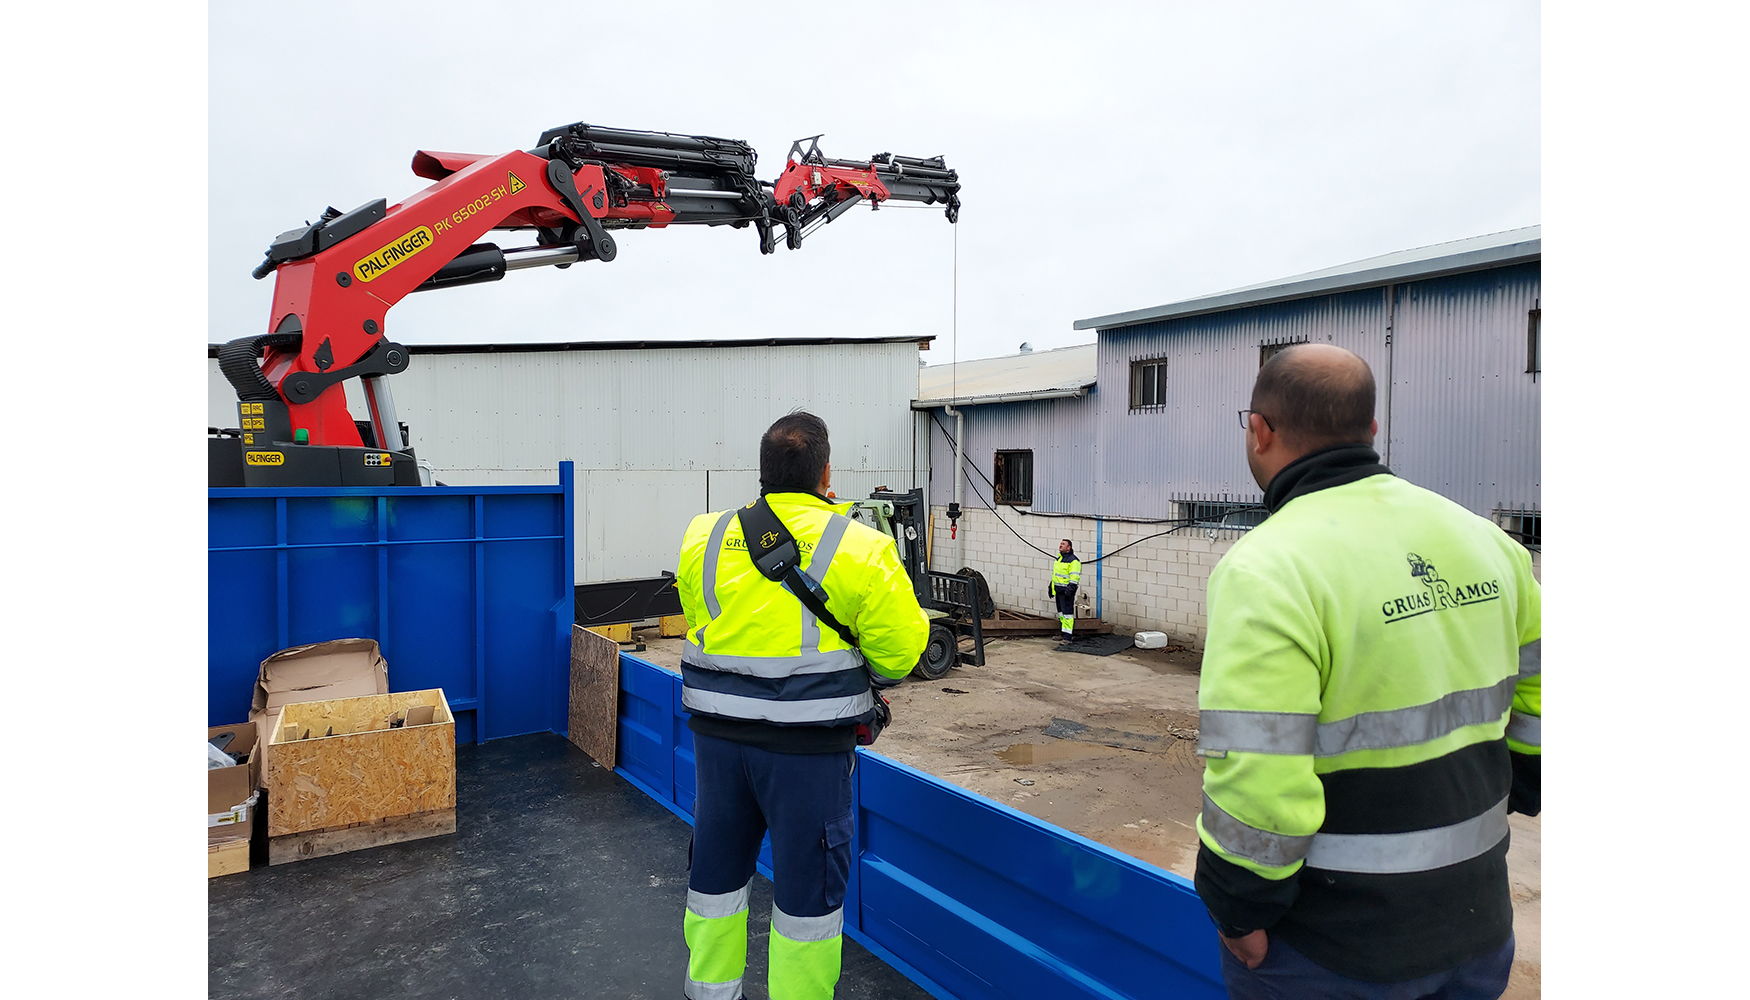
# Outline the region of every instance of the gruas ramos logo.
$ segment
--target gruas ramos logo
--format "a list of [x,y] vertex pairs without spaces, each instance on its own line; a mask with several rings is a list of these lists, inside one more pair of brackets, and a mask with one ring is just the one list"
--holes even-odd
[[1496,600],[1500,597],[1500,582],[1496,580],[1460,584],[1448,581],[1441,577],[1433,562],[1411,551],[1406,555],[1411,579],[1421,582],[1421,590],[1387,600],[1381,606],[1382,615],[1388,624],[1429,613],[1454,609],[1472,604]]

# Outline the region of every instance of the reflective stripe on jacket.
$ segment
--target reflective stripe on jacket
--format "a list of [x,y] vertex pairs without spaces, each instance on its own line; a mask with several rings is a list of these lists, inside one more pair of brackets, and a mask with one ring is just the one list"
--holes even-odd
[[766,496],[769,504],[797,541],[802,571],[825,588],[827,609],[856,635],[862,656],[829,627],[825,627],[784,586],[764,578],[751,562],[734,509],[694,518],[682,541],[676,584],[689,627],[682,659],[683,707],[695,714],[784,725],[847,725],[870,718],[875,704],[863,663],[884,676],[901,679],[915,665],[927,642],[928,625],[891,538],[843,515],[840,509],[810,494],[776,493]]
[[1065,560],[1061,555],[1053,564],[1051,583],[1049,591],[1055,597],[1057,587],[1064,585],[1079,585],[1081,566],[1079,559]]

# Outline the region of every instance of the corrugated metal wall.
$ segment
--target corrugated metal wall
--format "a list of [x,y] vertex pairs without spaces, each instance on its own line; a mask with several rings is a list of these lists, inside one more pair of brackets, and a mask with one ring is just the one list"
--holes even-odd
[[[1032,448],[1035,454],[1033,510],[1119,517],[1173,517],[1173,495],[1252,498],[1260,492],[1246,465],[1237,410],[1247,408],[1263,345],[1304,341],[1329,342],[1358,354],[1372,366],[1380,390],[1376,409],[1382,453],[1389,442],[1393,470],[1486,516],[1497,508],[1540,508],[1540,384],[1525,370],[1528,311],[1539,303],[1540,264],[1525,264],[1468,274],[1121,328],[1099,333],[1097,390],[1082,399],[966,407],[966,458],[987,477],[992,475],[992,454],[997,449]],[[1165,358],[1168,368],[1165,406],[1130,410],[1130,366],[1134,360]],[[945,505],[952,496],[953,451],[940,431],[931,429],[932,502]],[[989,485],[969,472],[987,498]],[[952,433],[952,419],[932,411]],[[970,487],[965,504],[980,504]]]
[[[993,493],[988,479],[994,478],[994,453],[998,450],[1031,449],[1034,453],[1032,510],[1056,513],[1090,513],[1096,511],[1099,448],[1095,437],[1099,395],[1097,391],[1082,397],[964,407],[966,434],[963,453],[967,464],[964,507],[988,507]],[[938,409],[927,411],[934,419],[930,427],[930,501],[938,505],[952,501],[954,482],[954,451],[949,439],[955,429],[955,420]]]
[[[1263,345],[1313,340],[1335,344],[1359,355],[1379,372],[1384,372],[1386,311],[1383,290],[1362,291],[1141,325],[1100,334],[1099,387],[1107,402],[1099,416],[1101,450],[1101,512],[1115,515],[1173,517],[1171,493],[1252,496],[1260,492],[1245,462],[1237,411],[1247,408]],[[1158,408],[1131,410],[1128,401],[1131,362],[1151,358],[1167,359],[1167,404]]]
[[[914,472],[914,420],[908,405],[917,393],[919,364],[916,344],[898,343],[416,355],[408,371],[392,380],[395,402],[420,457],[433,463],[439,479],[454,485],[550,482],[560,460],[574,461],[578,480],[578,581],[652,575],[673,567],[680,537],[692,514],[743,503],[758,492],[758,438],[775,418],[800,407],[822,416],[833,434],[833,490],[841,497],[865,496],[880,485],[905,490],[922,481]],[[210,425],[235,426],[235,394],[209,359]],[[355,415],[366,412],[357,396],[349,393]]]
[[[1485,516],[1497,509],[1541,508],[1541,377],[1527,373],[1528,311],[1540,307],[1540,265],[1529,264],[1399,286],[1391,374],[1390,463],[1397,474]],[[1376,375],[1383,384],[1385,373],[1376,368]]]

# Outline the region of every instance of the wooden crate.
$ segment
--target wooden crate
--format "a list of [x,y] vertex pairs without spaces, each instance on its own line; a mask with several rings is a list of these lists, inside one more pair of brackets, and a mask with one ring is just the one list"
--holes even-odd
[[[270,739],[264,783],[268,790],[267,828],[270,865],[454,832],[456,795],[454,718],[440,689],[287,704]],[[427,705],[432,711],[431,723],[393,727],[391,722]]]
[[228,838],[216,841],[209,841],[209,878],[236,873],[248,870],[250,861],[249,855],[250,841],[246,838]]

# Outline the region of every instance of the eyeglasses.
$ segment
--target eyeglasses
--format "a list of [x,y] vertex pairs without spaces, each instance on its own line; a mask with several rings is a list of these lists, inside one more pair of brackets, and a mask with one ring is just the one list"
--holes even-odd
[[1274,426],[1264,414],[1248,409],[1243,409],[1238,411],[1239,421],[1243,429],[1250,429],[1249,417],[1254,414],[1258,415],[1265,423],[1268,429],[1274,432]]

